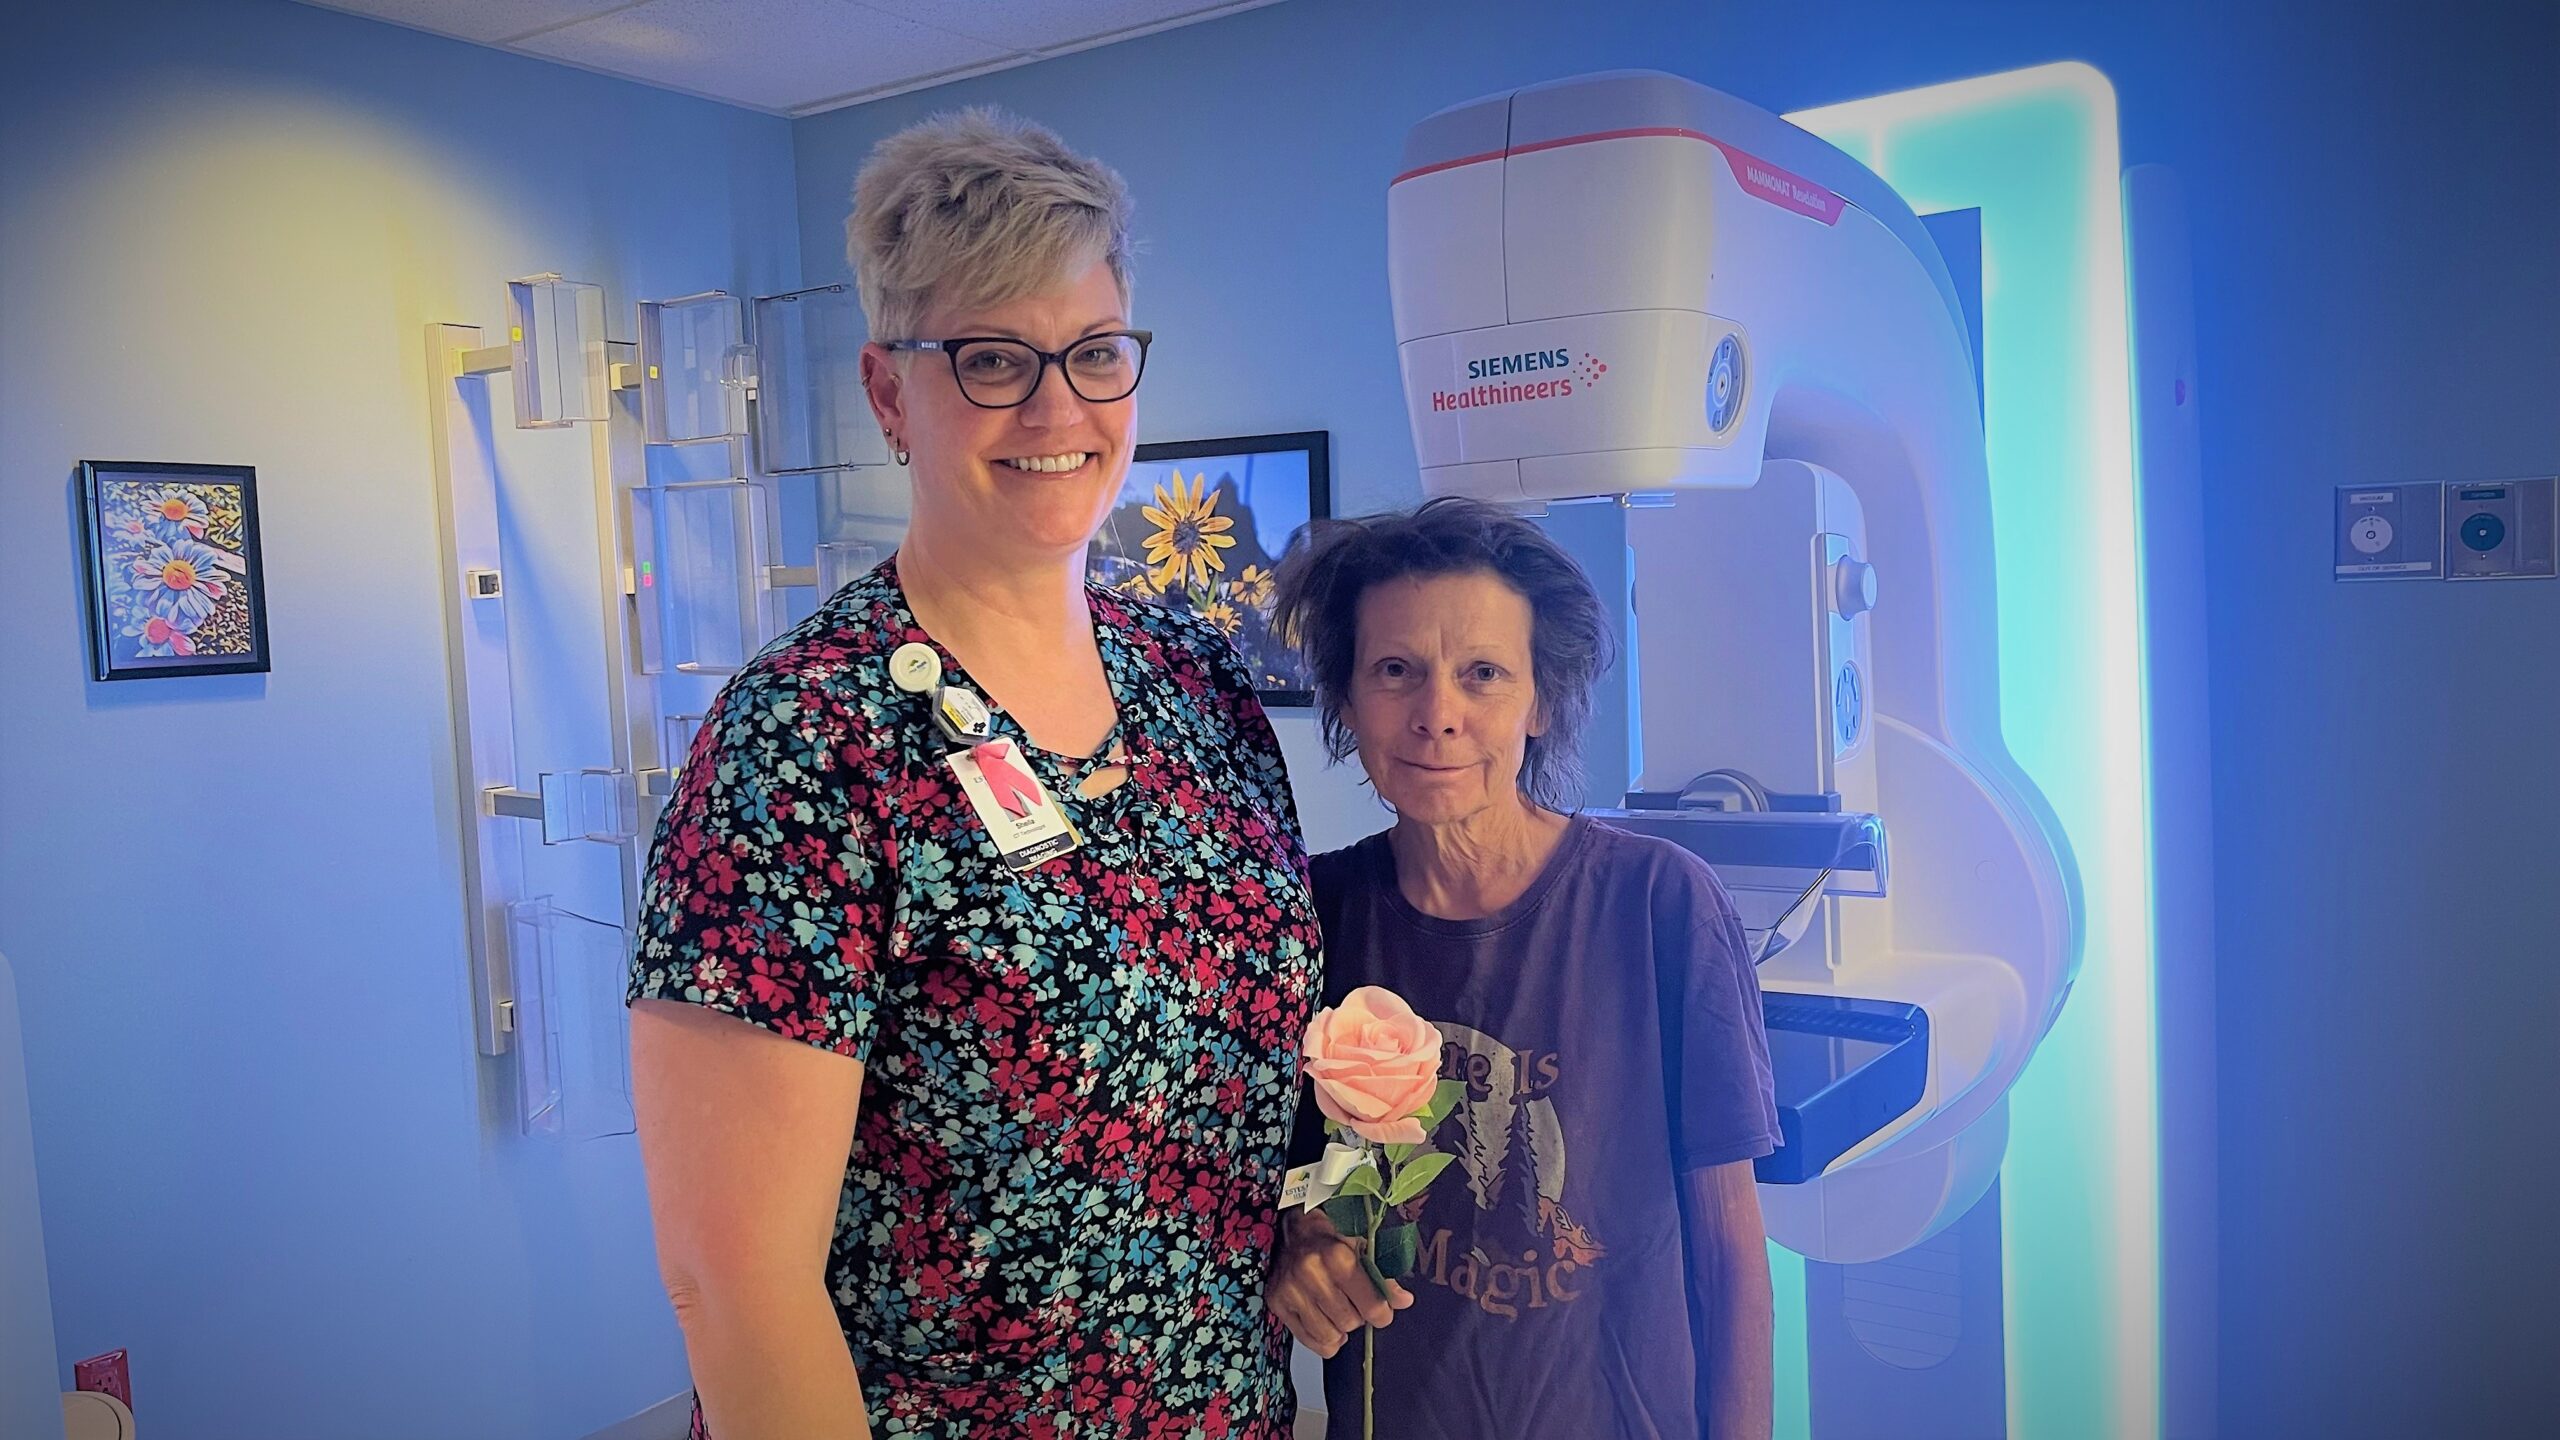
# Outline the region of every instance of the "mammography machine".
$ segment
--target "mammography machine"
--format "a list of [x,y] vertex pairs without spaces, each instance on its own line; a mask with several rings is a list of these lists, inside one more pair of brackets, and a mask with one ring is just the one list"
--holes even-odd
[[[1391,288],[1406,396],[1425,491],[1525,507],[1615,500],[1624,510],[1634,781],[1619,823],[1674,839],[1712,863],[1738,896],[1760,966],[1785,1145],[1757,1166],[1771,1239],[1803,1258],[1781,1315],[1781,1432],[1826,1435],[2158,1434],[2156,1229],[2145,1199],[2078,1234],[2124,1282],[2045,1303],[2030,1269],[2054,1253],[2003,1166],[2071,1168],[2044,1144],[2057,1102],[2095,1134],[2129,1123],[2104,1096],[2031,1093],[2036,1127],[2013,1136],[2011,1104],[2069,1006],[2148,1026],[2148,939],[2127,925],[2149,882],[2124,849],[2141,844],[2142,702],[2135,570],[2125,549],[2087,548],[2136,524],[2127,442],[2123,315],[2080,345],[2116,346],[2113,398],[2057,370],[2048,395],[2015,369],[2006,312],[1976,319],[1989,278],[2033,286],[2034,260],[1980,199],[1958,225],[1924,223],[1898,189],[1809,130],[1677,76],[1615,71],[1503,93],[1433,114],[1412,128],[1389,198]],[[2110,463],[2032,482],[2103,502],[2046,534],[1996,471],[2004,407],[2041,405],[2115,447]],[[1850,144],[1890,152],[1900,119],[1960,114],[1983,99],[1942,93],[1928,103],[1828,117]],[[2076,1032],[2049,1068],[2056,1085],[2148,1083],[2150,1052],[2085,1061]],[[2047,684],[2124,706],[2128,726],[2026,704]],[[2091,71],[2053,66],[2036,85],[2112,111]],[[2043,1387],[2062,1365],[2093,1366],[2116,1388],[2053,1400]],[[2057,1359],[2049,1337],[2019,1333],[2049,1316],[2074,1318],[2094,1348]],[[2118,767],[2136,801],[2089,793],[2080,765]],[[2158,1184],[2140,1157],[2087,1183]],[[2106,966],[2101,994],[2073,995],[2093,956]],[[2014,555],[2042,547],[2067,563],[2042,569]],[[1972,272],[1950,272],[1942,232]]]

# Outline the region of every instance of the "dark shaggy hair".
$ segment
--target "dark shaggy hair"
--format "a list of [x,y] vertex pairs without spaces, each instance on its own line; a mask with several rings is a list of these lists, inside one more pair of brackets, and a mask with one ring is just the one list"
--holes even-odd
[[1613,661],[1614,640],[1603,604],[1582,568],[1538,526],[1488,503],[1445,496],[1410,512],[1311,523],[1294,538],[1278,567],[1273,629],[1297,646],[1311,671],[1322,730],[1330,758],[1339,762],[1357,749],[1345,712],[1357,651],[1356,622],[1360,599],[1374,585],[1401,578],[1487,573],[1527,600],[1533,619],[1532,664],[1537,711],[1544,733],[1530,738],[1518,784],[1528,800],[1546,809],[1569,813],[1582,807],[1580,741],[1591,716],[1593,686]]

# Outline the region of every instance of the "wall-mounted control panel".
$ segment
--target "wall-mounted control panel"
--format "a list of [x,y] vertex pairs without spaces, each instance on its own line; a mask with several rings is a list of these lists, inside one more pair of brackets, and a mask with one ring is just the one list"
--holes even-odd
[[2468,580],[2560,577],[2560,477],[2471,483],[2425,482],[2386,486],[2338,487],[2333,522],[2334,576],[2341,580],[2416,579]]

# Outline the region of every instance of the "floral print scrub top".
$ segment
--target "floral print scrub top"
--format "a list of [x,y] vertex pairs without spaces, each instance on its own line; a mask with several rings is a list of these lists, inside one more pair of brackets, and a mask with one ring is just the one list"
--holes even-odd
[[[864,1063],[862,1094],[828,1272],[876,1434],[944,1437],[1285,1437],[1291,1425],[1284,1333],[1261,1306],[1304,1031],[1319,985],[1319,941],[1296,818],[1275,736],[1238,661],[1217,632],[1196,619],[1089,587],[1095,634],[1119,712],[1115,731],[1091,760],[1040,752],[1000,709],[994,718],[1081,832],[1081,847],[1022,873],[1002,861],[948,765],[924,696],[898,690],[886,672],[892,650],[926,637],[906,607],[893,559],[839,592],[730,681],[707,720],[657,830],[642,903],[630,995],[700,1004]],[[1077,791],[1117,748],[1129,778],[1097,798]],[[946,682],[984,691],[936,644]]]

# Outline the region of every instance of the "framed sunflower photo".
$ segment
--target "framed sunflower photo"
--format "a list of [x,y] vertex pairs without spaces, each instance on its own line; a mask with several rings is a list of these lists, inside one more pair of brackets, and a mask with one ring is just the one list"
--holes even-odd
[[1293,652],[1272,630],[1274,570],[1292,535],[1312,520],[1329,516],[1329,431],[1140,445],[1112,512],[1089,552],[1088,579],[1110,590],[1198,614],[1225,633],[1243,660],[1266,707],[1312,705],[1311,680]]
[[79,480],[93,677],[100,681],[267,672],[270,665],[253,467],[220,465],[82,461]]

